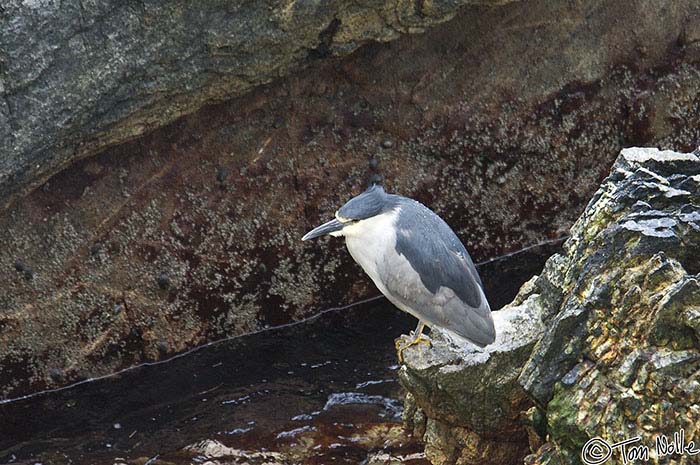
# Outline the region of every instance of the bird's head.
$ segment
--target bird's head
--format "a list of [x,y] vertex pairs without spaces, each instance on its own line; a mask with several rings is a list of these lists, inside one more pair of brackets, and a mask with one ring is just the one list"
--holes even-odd
[[302,237],[303,242],[304,241],[325,235],[340,236],[351,234],[355,230],[359,230],[363,222],[379,215],[394,207],[395,203],[394,196],[387,194],[381,186],[373,185],[363,193],[351,199],[336,211],[334,219],[323,224],[315,228]]

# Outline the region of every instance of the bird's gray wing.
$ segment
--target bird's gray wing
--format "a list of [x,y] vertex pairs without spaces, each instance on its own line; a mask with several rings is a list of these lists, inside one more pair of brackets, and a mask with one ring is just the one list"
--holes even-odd
[[494,342],[495,334],[489,306],[482,289],[482,285],[476,269],[466,249],[446,223],[426,207],[414,200],[402,203],[396,227],[396,253],[403,259],[393,259],[397,263],[388,264],[388,274],[394,277],[387,282],[387,289],[396,295],[403,305],[410,307],[413,313],[424,315],[424,320],[449,330],[481,346]]

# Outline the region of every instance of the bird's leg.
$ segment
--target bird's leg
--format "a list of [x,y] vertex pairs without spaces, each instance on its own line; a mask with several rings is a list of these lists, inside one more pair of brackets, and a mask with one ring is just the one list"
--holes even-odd
[[410,335],[402,335],[395,340],[395,346],[399,362],[403,364],[403,351],[409,347],[419,344],[425,344],[429,347],[432,347],[431,341],[426,336],[422,334],[425,325],[420,319],[415,331],[412,331]]

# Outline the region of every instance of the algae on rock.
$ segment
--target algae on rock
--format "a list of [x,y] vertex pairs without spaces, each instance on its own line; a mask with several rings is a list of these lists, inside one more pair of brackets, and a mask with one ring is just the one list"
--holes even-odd
[[[408,391],[405,423],[425,439],[427,456],[435,464],[510,463],[547,464],[579,463],[583,447],[589,439],[599,437],[611,444],[640,435],[639,444],[650,447],[650,460],[658,464],[654,442],[661,434],[673,441],[673,434],[683,429],[688,440],[700,438],[700,379],[700,280],[700,160],[697,155],[630,147],[623,152],[573,228],[562,253],[549,258],[541,275],[524,285],[514,303],[494,313],[499,340],[483,351],[455,348],[438,337],[432,350],[423,348],[406,351],[406,365],[401,372],[401,381]],[[689,463],[690,456],[675,455],[669,463]],[[520,320],[503,319],[502,314],[528,315]],[[510,346],[498,343],[504,338],[512,338]],[[533,453],[524,458],[528,446]],[[536,404],[525,413],[530,401]],[[502,408],[510,400],[510,410]]]
[[417,33],[452,18],[461,6],[471,3],[504,4],[509,0],[471,2],[467,0],[441,0],[419,3],[396,1],[351,2],[245,1],[214,2],[156,1],[135,4],[110,0],[46,2],[5,0],[0,7],[0,154],[0,210],[21,190],[33,189],[49,176],[72,161],[158,128],[211,102],[227,99],[269,82],[317,59],[351,53],[365,42],[394,40],[403,33]]
[[[700,383],[696,377],[700,368],[700,342],[696,316],[700,307],[700,285],[697,274],[700,268],[700,161],[696,155],[650,149],[630,148],[622,151],[610,174],[573,228],[571,237],[565,245],[566,270],[559,289],[564,299],[524,368],[520,380],[523,387],[546,412],[549,444],[531,456],[532,463],[556,463],[555,458],[578,461],[584,445],[591,438],[599,437],[611,444],[640,435],[640,441],[634,444],[649,447],[650,462],[658,463],[654,441],[662,435],[672,439],[673,434],[684,428],[687,439],[698,438],[700,419]],[[669,463],[689,463],[690,456],[675,455]]]

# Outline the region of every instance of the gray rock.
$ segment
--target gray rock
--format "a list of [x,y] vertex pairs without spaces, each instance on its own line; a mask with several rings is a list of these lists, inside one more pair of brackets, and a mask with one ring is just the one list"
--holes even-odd
[[520,370],[544,330],[542,319],[544,309],[539,295],[532,291],[519,305],[506,307],[493,313],[498,338],[493,344],[482,349],[465,342],[452,341],[438,329],[432,330],[433,347],[429,348],[421,345],[409,348],[404,353],[406,363],[399,372],[399,380],[409,393],[404,418],[417,436],[422,437],[426,445],[426,456],[434,463],[443,463],[458,456],[466,463],[514,463],[513,460],[524,455],[527,449],[527,441],[519,413],[530,405],[517,382]]
[[199,457],[207,459],[209,463],[218,463],[230,465],[240,464],[281,465],[290,463],[284,455],[276,452],[265,452],[241,450],[229,447],[216,440],[207,439],[197,443],[186,446],[183,451],[190,454],[195,457]]
[[[642,444],[651,447],[651,459],[658,464],[653,441],[662,434],[670,437],[683,428],[688,438],[698,435],[700,385],[692,378],[700,367],[700,345],[697,330],[697,310],[700,306],[700,284],[698,280],[700,245],[700,191],[694,178],[700,170],[700,160],[697,155],[647,149],[632,148],[623,150],[608,177],[572,230],[572,235],[565,245],[566,264],[559,292],[565,297],[523,370],[519,382],[547,414],[547,443],[528,459],[532,463],[550,463],[578,456],[589,438],[600,437],[611,443],[640,435]],[[667,463],[685,463],[681,456],[676,456]]]
[[[565,269],[560,269],[560,274],[565,277],[553,294],[566,296],[552,320],[548,322],[548,330],[521,374],[521,384],[542,407],[551,399],[554,384],[568,372],[585,350],[590,329],[587,325],[592,309],[609,304],[619,292],[617,281],[629,266],[623,260],[650,260],[653,256],[657,267],[652,276],[676,275],[682,272],[677,261],[693,273],[698,269],[697,255],[700,251],[700,226],[695,215],[700,212],[696,199],[700,198],[700,191],[697,186],[688,185],[687,179],[700,170],[700,162],[697,156],[653,149],[632,148],[623,150],[608,177],[572,230],[572,235],[565,245],[567,252]],[[685,324],[678,315],[662,318],[666,325],[657,324],[652,336],[675,327],[680,331]],[[624,306],[628,307],[644,293],[644,284],[627,290]],[[668,196],[675,190],[684,194]],[[678,189],[685,184],[686,190]],[[561,262],[561,257],[552,259]]]
[[393,0],[313,2],[292,1],[214,2],[161,1],[133,3],[110,0],[83,1],[9,0],[0,7],[0,201],[0,206],[7,205],[11,193],[36,186],[67,163],[161,126],[208,103],[226,99],[273,80],[315,59],[348,54],[367,41],[389,41],[404,33],[422,32],[431,25],[450,19],[461,5],[469,3],[507,3],[503,1],[442,0],[417,4]]

